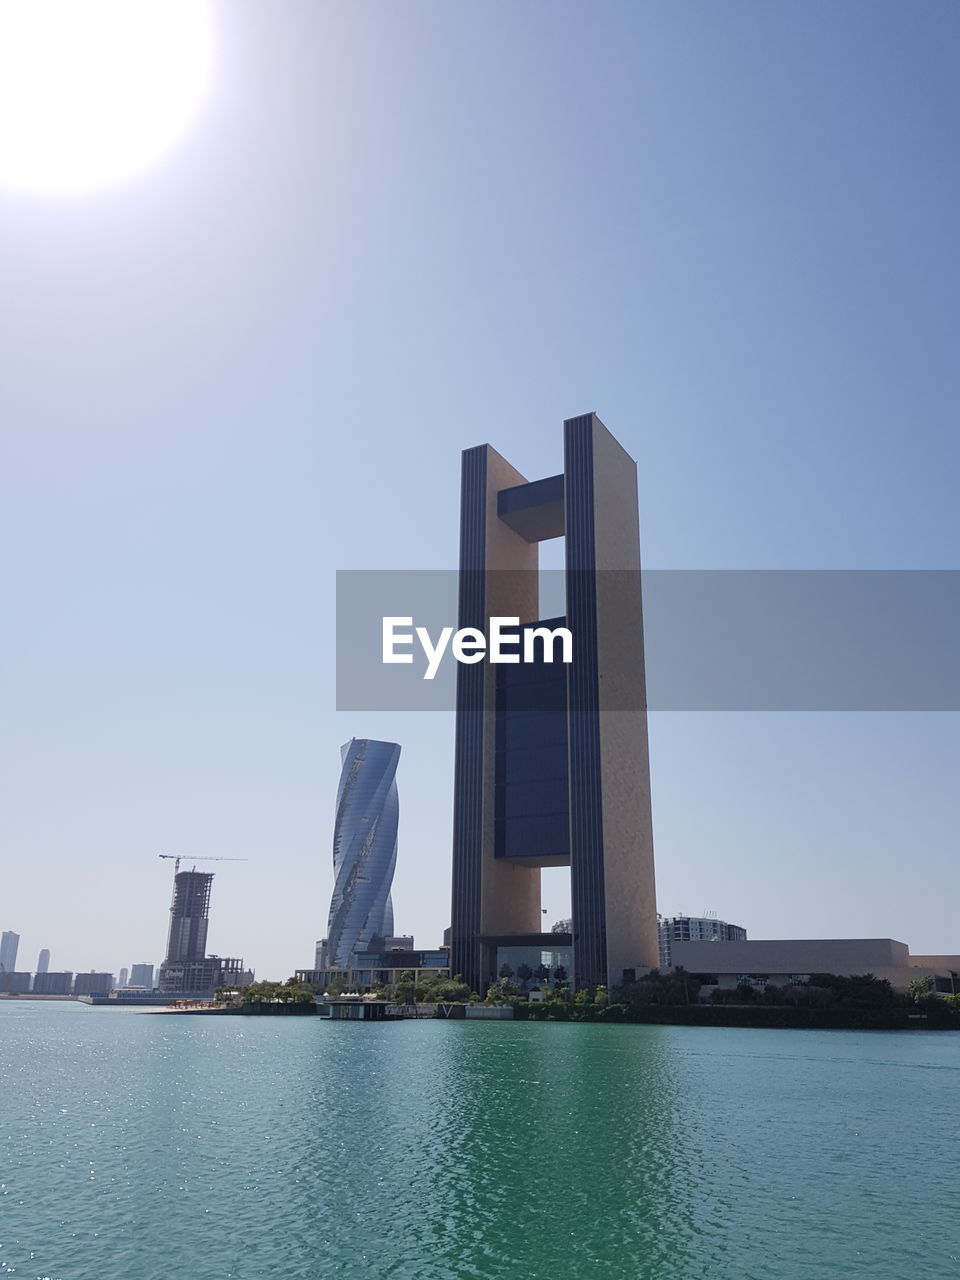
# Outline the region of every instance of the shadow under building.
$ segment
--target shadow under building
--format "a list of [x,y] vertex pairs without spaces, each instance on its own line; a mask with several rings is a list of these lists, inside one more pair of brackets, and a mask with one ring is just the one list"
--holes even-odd
[[[657,965],[658,955],[644,663],[636,463],[592,412],[564,422],[564,472],[530,482],[488,444],[468,449],[462,457],[458,626],[488,633],[490,617],[517,618],[521,628],[564,625],[572,635],[572,662],[550,661],[544,642],[537,661],[458,665],[450,970],[481,992],[507,966],[527,965],[535,973],[550,954],[578,988],[620,982]],[[545,622],[539,618],[539,542],[561,537],[565,540],[565,615]],[[572,922],[570,934],[542,933],[540,884],[541,867],[570,867]]]

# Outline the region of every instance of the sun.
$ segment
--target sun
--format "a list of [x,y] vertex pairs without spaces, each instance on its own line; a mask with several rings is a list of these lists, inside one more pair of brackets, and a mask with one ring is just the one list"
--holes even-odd
[[188,128],[209,88],[212,69],[212,19],[208,0],[0,0],[0,187],[51,193],[89,190],[125,180],[157,162]]

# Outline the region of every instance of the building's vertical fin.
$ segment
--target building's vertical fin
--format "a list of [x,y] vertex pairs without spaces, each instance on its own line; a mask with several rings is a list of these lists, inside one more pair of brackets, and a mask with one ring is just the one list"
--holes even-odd
[[595,694],[599,727],[599,770],[601,775],[604,962],[606,981],[618,985],[629,970],[635,974],[658,964],[648,737],[647,732],[639,526],[636,463],[594,414],[590,434],[593,499],[593,559],[595,570],[596,674]]
[[[485,664],[458,664],[457,672],[451,944],[451,974],[460,974],[473,990],[481,991],[484,979],[480,937],[483,837]],[[485,572],[486,559],[487,448],[484,444],[462,452],[458,627],[486,628]]]
[[567,619],[574,638],[574,660],[568,672],[568,723],[571,880],[575,988],[606,983],[602,785],[601,780],[597,622],[596,554],[594,521],[593,414],[586,414],[564,422],[565,536]]

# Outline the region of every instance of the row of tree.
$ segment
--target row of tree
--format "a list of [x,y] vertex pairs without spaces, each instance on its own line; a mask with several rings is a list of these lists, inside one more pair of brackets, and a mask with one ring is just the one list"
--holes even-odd
[[[941,1020],[960,1022],[960,996],[937,997],[933,977],[926,976],[912,981],[906,995],[894,991],[889,981],[869,974],[845,976],[824,973],[811,975],[807,982],[779,986],[768,983],[745,983],[733,988],[715,988],[710,995],[711,1004],[782,1006],[817,1009],[890,1010],[914,1007]],[[551,971],[543,964],[534,970],[523,964],[515,972],[506,964],[486,992],[486,1002],[527,1006],[530,989],[539,988],[543,1004],[572,1004],[582,1016],[605,1016],[616,1005],[626,1018],[649,1007],[675,1008],[697,1004],[702,984],[698,977],[680,968],[664,973],[656,969],[634,982],[614,988],[609,995],[604,987],[583,989],[572,995],[562,965]],[[375,983],[368,994],[400,1003],[468,1003],[481,999],[460,976],[419,975],[407,970],[390,989]],[[269,1003],[304,1004],[314,1001],[314,993],[292,977],[284,983],[255,982],[237,990],[221,989],[215,994],[218,1002],[230,1001],[250,1005]]]
[[239,988],[220,988],[215,992],[216,1003],[238,1003],[244,1005],[252,1005],[272,1003],[291,1004],[308,1004],[314,1002],[314,995],[312,991],[298,982],[295,978],[290,978],[285,983],[269,982],[255,982]]
[[[889,981],[870,974],[844,976],[827,973],[811,974],[808,980],[779,986],[759,979],[741,984],[733,988],[713,988],[709,1000],[716,1004],[743,1005],[758,1004],[812,1008],[891,1009],[915,1005],[925,1009],[931,1000],[936,1001],[934,978],[927,976],[912,981],[906,994],[896,992]],[[655,969],[636,982],[616,988],[613,998],[628,1008],[648,1005],[679,1006],[697,1002],[702,984],[699,977],[678,968],[665,974]]]

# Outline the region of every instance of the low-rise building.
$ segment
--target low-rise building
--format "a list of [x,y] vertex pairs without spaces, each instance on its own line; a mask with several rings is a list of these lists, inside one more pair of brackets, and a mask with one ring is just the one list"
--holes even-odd
[[78,996],[83,995],[108,995],[113,988],[115,980],[112,973],[92,972],[86,973],[77,973],[74,980],[73,994]]
[[130,986],[147,990],[152,990],[154,983],[154,968],[153,964],[143,963],[132,965],[130,976]]
[[365,990],[376,983],[385,986],[394,985],[404,973],[413,973],[416,979],[449,974],[449,953],[443,948],[429,951],[378,950],[374,952],[361,952],[356,955],[356,967],[349,970],[330,968],[316,970],[297,970],[295,975],[298,981],[318,991],[324,991],[334,983],[339,983],[351,990]]
[[210,995],[219,987],[239,988],[254,981],[254,972],[245,969],[243,960],[239,958],[223,958],[216,956],[207,956],[197,961],[166,961],[160,968],[158,988],[161,993],[173,995]]
[[401,951],[411,952],[415,950],[415,941],[413,935],[397,935],[374,940],[370,950],[386,952]]
[[62,972],[47,972],[34,974],[32,993],[36,995],[68,995],[72,993],[74,974],[70,971]]
[[0,972],[0,993],[7,994],[24,994],[30,992],[31,984],[31,973],[22,971]]
[[672,950],[673,964],[700,977],[706,991],[715,986],[730,988],[745,985],[761,988],[768,984],[782,986],[809,981],[811,974],[828,973],[843,976],[872,974],[875,978],[888,979],[895,990],[905,992],[913,980],[928,976],[933,977],[935,990],[945,994],[960,990],[960,956],[911,956],[907,944],[888,938],[866,939],[791,939],[735,941],[720,944],[700,940],[674,943]]

